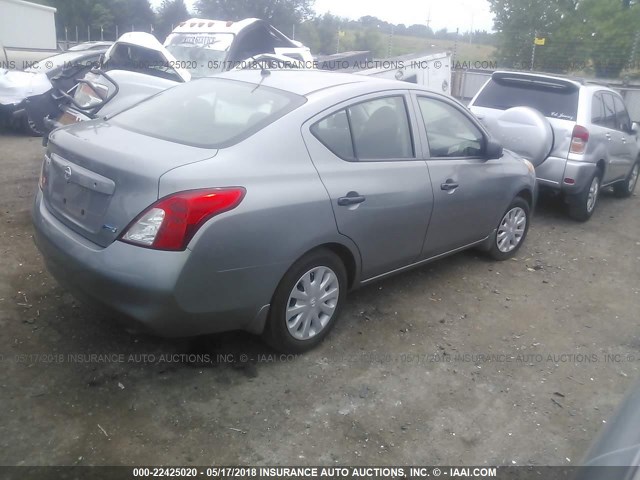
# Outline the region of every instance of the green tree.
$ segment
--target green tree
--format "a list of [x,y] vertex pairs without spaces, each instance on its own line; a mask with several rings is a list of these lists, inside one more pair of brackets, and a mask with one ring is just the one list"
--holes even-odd
[[583,0],[578,9],[578,19],[582,28],[582,36],[585,40],[596,76],[603,78],[617,78],[631,59],[632,49],[636,34],[640,28],[640,6],[627,6],[625,2],[617,0]]
[[266,20],[282,31],[291,32],[292,26],[312,17],[313,11],[312,7],[314,0],[198,0],[195,5],[197,12],[204,17],[214,19],[237,21],[246,18],[258,18]]
[[[338,48],[338,33],[345,27],[345,22],[338,17],[326,12],[324,15],[316,17],[302,24],[302,28],[300,30],[299,39],[315,53],[322,54],[333,54],[337,52]],[[344,37],[339,40],[342,46],[339,50],[344,51],[345,41],[348,40]]]
[[381,35],[377,28],[369,28],[363,31],[356,32],[353,47],[354,50],[363,51],[371,51],[373,56],[379,58],[386,56],[386,48]]
[[118,26],[120,34],[130,30],[133,25],[136,30],[149,32],[155,21],[155,15],[148,0],[44,0],[40,2],[57,8],[56,19],[56,25],[59,38],[64,38],[64,28],[68,28],[69,40],[75,40],[75,28],[77,27],[81,41],[87,39],[87,28],[91,28],[91,36],[92,40],[99,38],[101,26],[104,30],[105,39],[115,39],[115,27]]
[[190,18],[190,14],[185,4],[184,0],[163,0],[162,4],[158,10],[156,18],[156,23],[155,34],[160,39],[164,39],[171,32],[173,28],[181,22]]
[[534,50],[534,40],[536,36],[545,38],[545,46],[535,47],[534,69],[552,72],[575,72],[594,73],[599,77],[618,77],[629,61],[636,32],[640,23],[640,9],[634,1],[616,0],[489,0],[495,19],[494,27],[498,33],[498,46],[497,59],[503,66],[527,69],[531,67]]
[[494,27],[499,35],[499,42],[497,56],[500,63],[508,67],[518,67],[523,68],[530,64],[533,48],[533,41],[536,34],[542,36],[559,31],[561,23],[575,11],[577,0],[489,0],[491,10],[494,14]]

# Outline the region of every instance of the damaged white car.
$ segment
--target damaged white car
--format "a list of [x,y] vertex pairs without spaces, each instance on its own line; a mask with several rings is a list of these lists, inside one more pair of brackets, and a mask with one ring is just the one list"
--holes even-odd
[[182,23],[170,34],[162,45],[152,35],[140,32],[132,32],[121,36],[106,53],[100,68],[88,73],[73,89],[65,91],[54,86],[47,101],[42,101],[28,105],[29,116],[41,118],[43,131],[48,132],[57,127],[116,113],[158,92],[194,78],[209,76],[228,70],[247,68],[262,68],[265,64],[285,65],[292,68],[303,68],[314,63],[310,50],[299,42],[290,39],[265,21],[258,19],[247,19],[237,22],[200,19],[195,18]]
[[35,118],[27,115],[26,107],[28,99],[45,94],[50,91],[55,83],[61,88],[69,89],[92,68],[98,65],[101,57],[107,50],[107,46],[85,50],[69,51],[52,56],[35,63],[24,71],[0,69],[0,123],[15,127],[23,127],[30,133],[37,135],[43,130],[38,125],[41,119],[37,114]]

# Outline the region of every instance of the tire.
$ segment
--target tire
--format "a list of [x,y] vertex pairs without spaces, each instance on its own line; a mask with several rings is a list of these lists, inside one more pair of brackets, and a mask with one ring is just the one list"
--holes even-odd
[[569,216],[575,220],[583,222],[589,220],[595,211],[601,191],[601,174],[598,170],[591,178],[588,183],[586,188],[578,194],[570,196],[568,199],[569,209]]
[[[321,343],[336,322],[346,298],[347,282],[347,274],[344,264],[337,255],[327,249],[319,249],[309,253],[294,263],[281,280],[274,294],[266,327],[262,337],[273,348],[284,353],[301,353],[309,350]],[[322,291],[334,293],[323,302],[321,302]],[[298,307],[299,313],[294,312],[294,307]],[[327,285],[320,285],[321,281]]]
[[496,232],[493,234],[490,247],[488,251],[489,256],[496,260],[501,261],[506,260],[514,256],[521,247],[525,240],[529,229],[531,207],[527,201],[520,197],[516,197],[509,207],[506,210],[496,228]]
[[23,128],[26,133],[34,137],[43,136],[44,132],[41,131],[33,120],[27,116],[27,117],[24,118],[23,124]]
[[629,174],[625,180],[614,185],[614,192],[617,197],[623,198],[627,198],[633,195],[637,184],[640,173],[640,162],[636,162],[632,168]]

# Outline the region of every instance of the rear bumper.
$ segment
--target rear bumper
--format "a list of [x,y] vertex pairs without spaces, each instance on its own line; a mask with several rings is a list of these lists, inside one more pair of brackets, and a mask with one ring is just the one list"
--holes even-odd
[[[588,162],[571,160],[557,157],[550,157],[536,168],[536,175],[540,188],[549,189],[568,194],[574,194],[582,191],[589,185],[590,179],[597,169],[596,164]],[[565,179],[573,179],[573,184],[565,182]]]
[[[57,281],[80,299],[105,306],[124,315],[134,328],[141,329],[163,336],[172,337],[182,337],[242,329],[258,334],[262,329],[268,306],[261,308],[252,305],[240,306],[224,298],[217,299],[215,288],[210,293],[219,308],[203,310],[197,305],[191,305],[180,298],[180,291],[188,290],[190,251],[176,252],[157,251],[138,247],[117,241],[105,248],[95,245],[69,229],[52,215],[44,204],[42,194],[38,191],[32,211],[35,232],[34,239],[44,258],[47,268]],[[217,271],[214,275],[225,277],[216,279],[212,283],[234,281]],[[241,291],[242,285],[236,285]]]

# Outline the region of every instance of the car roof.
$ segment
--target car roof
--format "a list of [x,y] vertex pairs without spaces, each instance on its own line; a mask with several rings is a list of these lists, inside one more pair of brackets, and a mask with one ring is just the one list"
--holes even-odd
[[338,87],[344,92],[348,88],[358,89],[367,83],[382,90],[387,89],[404,89],[417,88],[414,84],[403,82],[347,73],[340,73],[328,71],[308,69],[296,69],[268,70],[269,74],[264,77],[260,70],[234,70],[215,76],[258,84],[262,79],[262,85],[287,91],[302,96],[307,96]]

